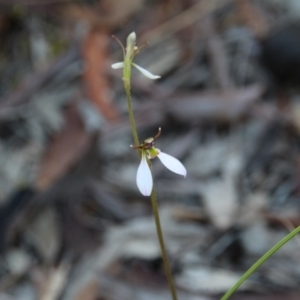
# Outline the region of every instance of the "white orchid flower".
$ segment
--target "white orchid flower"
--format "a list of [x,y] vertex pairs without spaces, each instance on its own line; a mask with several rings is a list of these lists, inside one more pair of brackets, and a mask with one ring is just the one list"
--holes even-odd
[[141,150],[141,161],[137,171],[136,182],[139,189],[141,193],[145,196],[150,196],[152,191],[153,186],[153,182],[152,173],[149,166],[148,160],[153,158],[158,157],[165,167],[171,171],[182,176],[186,177],[187,173],[186,169],[180,161],[174,157],[165,153],[154,147],[155,141],[161,134],[161,128],[159,128],[158,134],[154,137],[146,139],[140,146],[131,146],[132,148]]
[[157,79],[161,77],[162,76],[155,75],[143,68],[134,63],[133,64],[133,59],[138,52],[139,52],[139,48],[136,45],[136,36],[135,32],[132,32],[127,38],[126,50],[124,47],[121,42],[117,39],[116,39],[119,43],[121,45],[123,52],[124,60],[125,61],[112,64],[111,67],[114,69],[119,69],[124,68],[124,74],[128,71],[130,72],[131,65],[135,67],[137,69],[145,76],[151,79]]

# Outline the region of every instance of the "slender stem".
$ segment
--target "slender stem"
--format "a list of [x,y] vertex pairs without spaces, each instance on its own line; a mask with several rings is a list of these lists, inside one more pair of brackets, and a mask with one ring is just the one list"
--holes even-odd
[[[155,220],[157,234],[160,246],[163,263],[164,268],[167,279],[172,297],[173,300],[177,300],[177,296],[175,287],[168,259],[166,250],[165,248],[163,235],[160,221],[156,194],[154,186],[153,187],[151,197],[152,208]],[[131,79],[131,68],[130,61],[124,62],[123,78],[127,101],[130,123],[135,145],[137,146],[140,145],[137,131],[132,105],[130,77]],[[141,153],[138,154],[141,155]]]
[[130,123],[135,145],[136,146],[140,145],[137,131],[136,126],[133,110],[131,96],[131,82],[130,84],[131,76],[131,61],[129,60],[125,60],[124,64],[123,75],[124,86],[126,95],[128,110]]
[[135,145],[137,146],[140,145],[140,144],[136,127],[136,125],[133,111],[131,98],[130,87],[129,85],[129,87],[125,85],[125,87],[127,102],[129,115],[130,125],[131,123],[131,128]]
[[287,235],[268,251],[255,263],[244,273],[236,283],[236,284],[231,287],[225,294],[221,299],[222,300],[227,300],[252,273],[259,267],[271,256],[290,240],[294,237],[299,233],[300,233],[300,226],[299,226]]
[[163,260],[164,269],[167,279],[172,296],[172,300],[177,300],[176,288],[175,287],[172,275],[168,258],[164,242],[163,234],[162,232],[160,220],[158,207],[156,193],[154,186],[151,194],[151,198],[152,208],[155,220],[157,234],[160,246],[162,258]]

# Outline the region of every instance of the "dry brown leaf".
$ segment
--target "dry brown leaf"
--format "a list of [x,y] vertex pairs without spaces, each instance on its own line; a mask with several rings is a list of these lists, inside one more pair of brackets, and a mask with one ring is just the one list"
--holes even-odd
[[222,40],[216,31],[215,24],[214,20],[210,14],[208,17],[203,20],[202,24],[206,33],[207,37],[207,41],[208,51],[212,64],[212,68],[214,75],[216,79],[217,86],[224,90],[228,89],[233,86],[233,83],[230,76],[228,60],[228,55],[226,54],[224,45]]
[[237,6],[238,10],[246,24],[249,26],[257,37],[265,37],[269,30],[269,27],[266,21],[266,18],[258,5],[256,5],[254,1],[244,0],[234,0]]
[[[181,287],[191,292],[219,293],[227,291],[231,286],[237,282],[241,275],[237,273],[221,269],[215,269],[199,266],[200,267],[195,267],[184,270],[180,275],[176,277],[177,286]],[[244,290],[249,288],[250,283],[248,281],[243,284],[243,286],[239,288]]]
[[60,230],[57,215],[55,211],[51,207],[44,210],[33,219],[31,221],[26,228],[25,235],[32,243],[36,249],[38,253],[45,263],[53,263],[56,258],[61,246],[61,241]]
[[178,119],[186,122],[197,121],[201,122],[213,119],[215,120],[232,121],[236,120],[249,113],[249,107],[262,96],[264,88],[260,85],[254,85],[239,89],[235,89],[222,92],[211,92],[191,94],[191,93],[183,95],[183,94],[172,97],[172,105],[168,105],[167,110],[170,114]]
[[238,216],[237,224],[239,224],[239,226],[249,226],[260,221],[261,220],[265,217],[262,212],[265,211],[269,202],[269,197],[270,197],[266,192],[258,191],[257,192],[253,192],[245,197],[243,205],[240,208]]
[[95,253],[90,253],[83,261],[76,266],[72,277],[71,277],[63,295],[62,300],[93,300],[98,299],[99,289],[100,284],[96,273],[94,269],[93,262],[95,258]]
[[87,36],[84,42],[82,52],[85,63],[85,68],[83,78],[88,98],[94,105],[98,110],[100,114],[104,116],[104,118],[110,121],[116,120],[118,118],[118,114],[116,109],[113,105],[110,98],[109,87],[108,81],[105,72],[107,66],[108,56],[107,51],[108,39],[110,38],[107,32],[103,30],[91,30]]
[[[155,259],[160,256],[160,251],[155,228],[155,223],[153,217],[145,216],[144,217],[136,218],[127,222],[121,226],[110,227],[106,234],[104,245],[97,256],[97,262],[94,263],[94,267],[99,271],[107,270],[109,265],[121,258],[138,258],[148,260]],[[207,232],[204,230],[198,224],[181,223],[175,220],[173,216],[172,208],[168,206],[162,206],[160,210],[161,225],[164,230],[164,235],[166,246],[170,255],[171,256],[182,250],[190,240],[205,241],[207,237]]]
[[190,7],[181,13],[170,19],[153,29],[149,31],[140,38],[140,43],[148,42],[152,45],[179,31],[188,26],[190,26],[194,23],[200,20],[210,14],[213,14],[214,12],[228,4],[229,0],[225,0],[221,1],[199,1],[194,5]]
[[120,26],[120,24],[124,24],[131,16],[139,11],[143,7],[144,0],[129,0],[125,1],[113,0],[104,0],[97,3],[90,5],[71,3],[64,5],[61,11],[63,18],[68,20],[68,23],[74,24],[75,23],[81,23],[83,22],[89,24],[93,28],[106,28],[113,29]]
[[36,186],[40,189],[46,189],[52,185],[57,180],[70,170],[70,169],[81,157],[87,150],[91,141],[91,138],[85,130],[74,103],[67,110],[65,114],[65,125],[53,138],[48,147],[41,163],[40,169],[36,181]]
[[[290,232],[287,230],[275,230],[269,226],[265,220],[260,220],[246,228],[241,237],[243,248],[247,251],[248,255],[253,255],[259,257],[265,253],[287,235]],[[297,240],[293,239],[285,244],[278,252],[274,254],[274,258],[283,257],[288,257],[295,260],[295,263],[299,261],[299,245]]]
[[224,230],[228,229],[232,225],[234,221],[234,216],[237,210],[237,198],[236,191],[233,184],[230,180],[216,180],[209,182],[204,190],[204,200],[207,212],[211,219],[213,224],[218,228]]
[[[50,274],[45,283],[45,289],[42,295],[41,296],[41,300],[53,300],[58,299],[63,290],[68,278],[69,273],[70,269],[70,265],[61,264],[58,268],[51,270]],[[84,299],[86,298],[81,298]]]
[[190,207],[182,205],[175,205],[173,209],[173,213],[172,211],[174,218],[175,218],[181,221],[201,221],[199,222],[207,221],[207,215],[202,208],[194,207]]
[[238,207],[238,200],[236,188],[235,183],[236,177],[241,167],[241,161],[239,157],[234,153],[231,156],[224,158],[226,161],[224,168],[224,178],[213,180],[208,181],[204,190],[203,191],[204,196],[203,198],[207,211],[208,215],[210,216],[213,223],[217,228],[224,230],[228,229],[234,222],[235,217]]
[[300,105],[299,101],[293,101],[289,110],[289,115],[291,116],[291,120],[299,134],[300,130]]
[[77,293],[75,297],[72,299],[77,300],[83,300],[81,299],[88,300],[96,300],[98,295],[98,289],[99,289],[97,280],[95,277],[91,277],[90,280],[91,281],[86,282],[86,285],[83,285],[79,291],[77,291]]
[[[146,0],[128,0],[124,1],[116,0],[102,0],[101,2],[103,9],[101,10],[106,12],[105,13],[106,17],[111,19],[113,18],[116,24],[116,26],[120,26],[120,23],[122,23],[132,16],[134,14],[138,13],[138,11],[142,8],[145,1]],[[109,15],[107,16],[107,12]]]
[[[122,280],[106,276],[101,275],[99,280],[100,284],[101,296],[99,299],[120,300],[162,300],[171,299],[170,292],[168,288],[166,282],[163,286],[161,281],[159,285],[154,285],[153,282],[147,282],[146,286],[139,284],[135,284],[127,280]],[[184,288],[181,290],[177,290],[178,299],[191,300],[211,300],[211,297],[204,295],[194,294],[187,292]]]

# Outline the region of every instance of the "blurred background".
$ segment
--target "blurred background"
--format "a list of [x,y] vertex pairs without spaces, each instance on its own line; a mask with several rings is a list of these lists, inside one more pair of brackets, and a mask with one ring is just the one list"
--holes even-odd
[[[188,174],[186,180],[166,170],[158,160],[153,161],[154,179],[158,195],[162,225],[179,298],[187,300],[217,300],[264,253],[300,223],[300,2],[296,0],[218,0],[159,0],[0,0],[0,300],[55,300],[162,300],[171,298],[163,270],[149,199],[139,193],[135,180],[139,159],[137,153],[128,146],[133,143],[122,82],[122,71],[110,69],[111,64],[122,60],[122,51],[112,35],[118,37],[124,44],[129,33],[136,31],[138,47],[146,43],[134,62],[163,77],[153,82],[134,69],[132,76],[132,96],[140,140],[153,136],[161,126],[162,134],[155,144],[159,149],[178,158],[186,166]],[[278,299],[294,300],[300,298],[300,240],[296,237],[264,264],[239,290],[232,298],[241,300]]]

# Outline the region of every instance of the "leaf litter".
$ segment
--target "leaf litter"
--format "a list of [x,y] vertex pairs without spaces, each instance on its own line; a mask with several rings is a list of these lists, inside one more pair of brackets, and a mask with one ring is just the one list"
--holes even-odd
[[[112,60],[122,57],[111,34],[122,40],[133,30],[149,45],[140,52],[138,59],[145,66],[162,77],[157,83],[149,82],[134,73],[132,94],[140,137],[152,136],[160,126],[164,133],[157,144],[158,148],[168,149],[186,165],[189,174],[183,182],[156,164],[153,165],[165,240],[180,299],[217,299],[267,250],[300,223],[299,212],[299,123],[298,90],[292,85],[278,86],[259,58],[260,41],[276,30],[275,18],[280,23],[291,22],[297,14],[296,2],[291,0],[282,2],[267,0],[263,2],[223,1],[216,5],[209,1],[184,2],[180,0],[152,3],[139,0],[126,1],[126,6],[116,1],[15,1],[17,8],[10,3],[1,5],[0,28],[1,49],[0,66],[3,75],[0,83],[0,217],[0,299],[85,299],[89,300],[168,299],[169,294],[163,269],[149,201],[141,197],[135,185],[135,172],[139,162],[137,154],[128,147],[132,142],[120,76],[109,69]],[[299,292],[299,240],[295,238],[259,269],[241,288],[233,299],[291,299]]]

